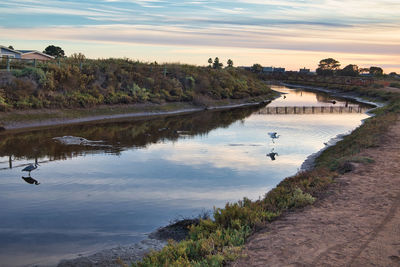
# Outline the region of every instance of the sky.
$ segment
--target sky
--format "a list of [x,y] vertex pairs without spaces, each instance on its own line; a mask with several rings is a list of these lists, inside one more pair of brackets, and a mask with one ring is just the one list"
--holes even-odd
[[218,56],[224,64],[229,58],[238,66],[247,66],[258,63],[264,66],[284,67],[288,70],[297,70],[303,67],[315,69],[321,59],[332,57],[340,61],[343,67],[349,64],[356,64],[361,67],[380,66],[387,73],[394,71],[400,73],[400,0],[345,0],[194,0],[190,1],[160,0],[1,0],[0,5],[0,45],[11,45],[16,49],[33,49],[41,51],[50,44],[62,47],[67,55],[80,52],[91,58],[123,57],[148,62],[176,62],[200,65],[207,65],[208,58]]

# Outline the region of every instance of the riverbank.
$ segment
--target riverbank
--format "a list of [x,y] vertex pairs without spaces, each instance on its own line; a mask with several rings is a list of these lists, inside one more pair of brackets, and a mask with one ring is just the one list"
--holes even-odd
[[101,106],[90,109],[46,109],[6,112],[0,112],[0,126],[5,130],[19,131],[31,128],[40,128],[64,125],[103,121],[130,118],[141,118],[172,115],[179,115],[207,110],[220,109],[227,109],[258,105],[269,102],[271,100],[265,96],[249,98],[239,100],[213,101],[206,106],[200,106],[189,103],[182,102],[178,102],[162,104],[155,104],[149,103],[145,104],[123,105]]
[[294,212],[288,212],[278,220],[269,224],[250,237],[244,249],[241,259],[230,266],[287,266],[295,264],[301,266],[398,266],[400,262],[400,245],[398,241],[400,220],[400,175],[400,146],[400,119],[395,122],[382,137],[381,141],[374,147],[368,148],[361,152],[358,157],[368,158],[375,163],[368,164],[352,163],[352,171],[337,177],[324,194],[315,204]]
[[[329,266],[396,266],[400,264],[399,245],[397,241],[398,231],[397,227],[400,223],[400,212],[398,208],[400,201],[399,173],[400,169],[399,159],[400,149],[397,145],[400,141],[399,95],[391,95],[388,107],[376,111],[378,118],[372,118],[359,129],[355,131],[343,141],[321,153],[316,159],[316,167],[321,169],[321,166],[332,168],[339,174],[327,188],[321,192],[317,201],[312,205],[308,206],[303,209],[286,212],[280,219],[266,225],[250,237],[246,244],[239,260],[230,264],[230,266],[285,266],[294,264],[304,266],[318,266],[322,264]],[[398,93],[398,91],[389,90],[385,92]],[[331,160],[335,155],[338,160]]]
[[[253,202],[245,198],[237,203],[227,204],[224,209],[217,209],[214,213],[214,221],[208,220],[201,221],[199,226],[192,226],[190,230],[189,239],[177,244],[168,244],[161,252],[149,254],[145,259],[134,266],[148,266],[153,264],[178,263],[193,264],[201,262],[206,265],[222,265],[237,258],[239,251],[251,234],[267,227],[270,222],[287,213],[311,204],[325,196],[328,188],[335,183],[337,174],[351,172],[356,164],[366,164],[374,161],[370,158],[361,156],[360,152],[380,144],[382,136],[386,131],[397,119],[397,114],[400,110],[398,95],[387,95],[389,100],[387,106],[375,110],[376,116],[365,121],[363,125],[335,145],[325,150],[316,160],[315,168],[309,171],[300,172],[294,176],[285,179],[275,188],[268,192],[264,198]],[[269,262],[261,261],[260,265],[264,266]],[[178,251],[193,251],[187,254]]]

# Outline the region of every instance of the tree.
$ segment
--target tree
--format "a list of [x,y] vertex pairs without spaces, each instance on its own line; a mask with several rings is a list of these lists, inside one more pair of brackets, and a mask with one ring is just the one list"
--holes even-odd
[[370,66],[369,72],[371,75],[376,76],[382,76],[383,74],[383,69],[379,67],[376,67],[372,66],[371,68]]
[[318,69],[317,67],[316,71],[318,75],[330,76],[334,75],[337,70],[339,69],[340,65],[339,61],[336,60],[332,58],[328,58],[320,61],[319,64]]
[[65,57],[65,55],[64,50],[60,47],[52,45],[50,45],[42,52],[44,53],[57,58]]
[[210,69],[211,67],[211,65],[213,62],[212,58],[209,58],[208,61]]
[[217,56],[214,60],[213,67],[215,69],[221,69],[223,65],[223,64],[219,62],[219,58]]
[[14,48],[11,44],[9,47],[8,45],[8,48],[14,50]]
[[255,64],[253,64],[252,68],[251,66],[251,71],[257,73],[261,73],[263,69],[262,65],[261,65],[257,63]]
[[75,53],[70,56],[70,57],[76,61],[84,61],[86,58],[84,54],[80,53]]
[[346,76],[350,76],[355,77],[359,75],[359,69],[357,65],[350,64],[341,70],[340,71],[340,75]]
[[228,67],[233,67],[233,61],[230,59],[228,59],[227,63]]

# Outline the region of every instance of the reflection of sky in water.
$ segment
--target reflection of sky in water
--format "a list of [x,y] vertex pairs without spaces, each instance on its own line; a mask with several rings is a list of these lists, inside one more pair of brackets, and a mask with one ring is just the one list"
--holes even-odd
[[[38,186],[26,184],[21,178],[21,168],[0,171],[0,200],[2,204],[1,214],[2,220],[0,231],[0,260],[5,263],[16,264],[54,261],[69,254],[120,244],[132,243],[143,238],[145,234],[179,216],[193,216],[204,210],[210,210],[215,206],[221,207],[228,201],[236,201],[246,196],[254,200],[263,195],[283,178],[295,173],[307,156],[321,149],[328,140],[338,134],[348,132],[368,116],[362,114],[286,115],[263,115],[255,114],[243,121],[237,121],[228,127],[214,130],[203,136],[183,138],[176,142],[166,141],[151,145],[146,148],[125,150],[120,155],[96,154],[43,164],[31,175],[42,184]],[[266,134],[274,130],[282,136],[273,143]],[[273,148],[278,154],[275,161],[266,156]],[[308,100],[316,103],[315,95]],[[8,161],[4,157],[0,161]]]

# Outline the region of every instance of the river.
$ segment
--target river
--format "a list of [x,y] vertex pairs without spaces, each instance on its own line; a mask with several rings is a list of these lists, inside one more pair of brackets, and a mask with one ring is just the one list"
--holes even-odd
[[[0,210],[0,266],[15,266],[41,264],[54,265],[61,259],[116,246],[130,244],[143,240],[151,232],[175,219],[195,216],[203,212],[246,197],[254,200],[262,196],[286,177],[296,173],[307,156],[322,149],[330,139],[340,134],[352,132],[368,116],[364,112],[368,107],[359,103],[331,97],[325,94],[274,86],[274,89],[283,93],[281,97],[264,106],[240,108],[230,110],[197,112],[192,114],[145,119],[136,118],[110,122],[100,122],[33,130],[13,134],[1,133],[0,138]],[[20,170],[36,161],[40,165],[29,174]],[[276,132],[279,137],[275,139],[270,138],[269,132]]]

